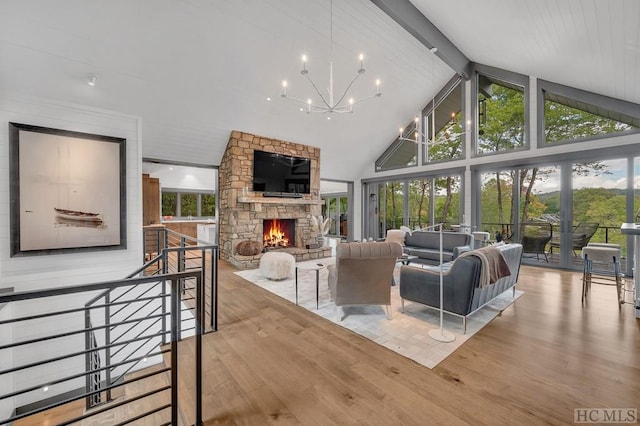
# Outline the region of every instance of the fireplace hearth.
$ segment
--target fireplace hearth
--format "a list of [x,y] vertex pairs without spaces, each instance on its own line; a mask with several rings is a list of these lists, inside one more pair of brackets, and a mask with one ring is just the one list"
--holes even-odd
[[295,247],[295,219],[263,219],[263,245],[265,249],[271,249]]

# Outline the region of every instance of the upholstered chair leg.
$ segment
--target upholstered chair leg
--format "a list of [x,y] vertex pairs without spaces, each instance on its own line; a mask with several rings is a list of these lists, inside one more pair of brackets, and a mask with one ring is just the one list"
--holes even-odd
[[467,326],[467,319],[465,315],[463,318],[463,334],[466,334]]
[[389,320],[392,320],[393,316],[392,311],[390,303],[389,305],[385,305],[386,313],[387,311],[387,316]]
[[340,322],[343,320],[344,316],[344,312],[342,307],[341,306],[337,306],[336,309],[337,317],[336,317],[338,322]]
[[402,297],[401,299],[401,312],[404,313],[405,311],[405,301]]

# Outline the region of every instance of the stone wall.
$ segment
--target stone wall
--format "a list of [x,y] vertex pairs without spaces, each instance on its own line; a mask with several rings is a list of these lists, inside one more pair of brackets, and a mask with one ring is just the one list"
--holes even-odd
[[[263,228],[263,219],[281,219],[287,218],[296,219],[296,247],[290,250],[298,260],[326,257],[330,251],[325,248],[306,250],[305,246],[315,241],[316,234],[311,230],[311,215],[321,214],[320,183],[320,148],[268,138],[234,130],[231,135],[220,165],[219,174],[219,216],[220,258],[242,268],[253,268],[258,266],[260,255],[252,256],[242,256],[235,253],[235,248],[240,241],[249,240],[262,242]],[[311,187],[310,194],[304,194],[302,198],[263,198],[261,192],[252,192],[253,158],[253,150],[271,152],[311,159]]]

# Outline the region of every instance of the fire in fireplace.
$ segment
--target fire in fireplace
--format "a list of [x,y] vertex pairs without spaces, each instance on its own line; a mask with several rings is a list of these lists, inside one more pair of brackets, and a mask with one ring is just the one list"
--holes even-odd
[[263,244],[265,248],[278,248],[295,247],[295,219],[263,219]]

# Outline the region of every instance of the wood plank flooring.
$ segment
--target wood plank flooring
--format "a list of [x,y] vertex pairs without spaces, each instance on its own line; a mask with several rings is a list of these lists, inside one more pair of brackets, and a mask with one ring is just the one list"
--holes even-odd
[[[631,304],[618,311],[614,286],[593,285],[588,303],[581,305],[581,273],[522,267],[518,287],[526,292],[520,299],[433,370],[420,365],[247,282],[233,273],[234,267],[220,261],[220,306],[219,331],[203,337],[204,394],[203,400],[205,424],[244,425],[288,424],[297,425],[422,425],[435,424],[458,425],[573,425],[574,408],[640,408],[640,320],[634,319]],[[193,422],[194,373],[191,354],[193,341],[186,339],[180,349],[180,389],[181,407],[189,424]]]
[[[515,425],[573,424],[574,408],[593,407],[640,407],[640,321],[634,319],[630,304],[618,311],[614,286],[593,286],[588,304],[580,303],[581,273],[522,267],[518,286],[526,294],[432,371],[399,355],[250,284],[233,274],[233,266],[220,262],[220,329],[204,338],[204,418],[207,424],[342,424],[418,425],[431,424]],[[187,383],[185,393],[194,393]]]

